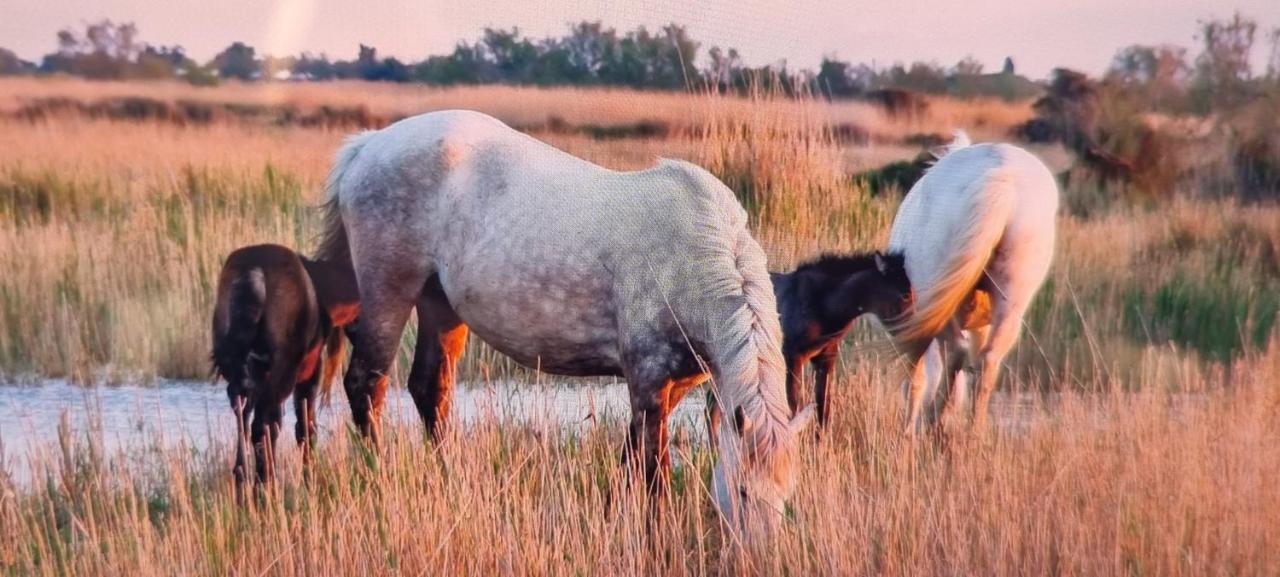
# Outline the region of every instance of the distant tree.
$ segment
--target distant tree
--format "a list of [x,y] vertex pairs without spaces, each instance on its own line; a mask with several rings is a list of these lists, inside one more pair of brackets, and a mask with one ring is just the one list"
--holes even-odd
[[334,78],[335,74],[332,62],[323,54],[316,56],[306,52],[296,58],[291,68],[291,72],[295,77],[306,80],[330,80]]
[[901,64],[897,64],[890,68],[888,82],[892,87],[911,91],[931,93],[942,93],[947,91],[947,75],[945,70],[937,63],[914,62],[908,68]]
[[697,75],[697,69],[695,63],[700,44],[689,37],[686,27],[670,24],[663,28],[656,42],[656,66],[659,71],[659,75],[666,75],[665,79],[658,78],[659,85],[675,88],[687,87],[689,81]]
[[1192,92],[1198,108],[1204,112],[1213,109],[1222,109],[1235,107],[1247,99],[1249,91],[1248,83],[1252,74],[1249,61],[1257,28],[1256,22],[1237,13],[1229,20],[1215,20],[1201,23],[1200,38],[1203,44],[1202,51],[1196,60]]
[[1144,105],[1159,109],[1177,105],[1185,99],[1185,87],[1191,70],[1186,61],[1186,50],[1181,47],[1167,45],[1157,46],[1133,45],[1120,50],[1114,57],[1105,77],[1107,82],[1118,87],[1141,100]]
[[1003,74],[1010,75],[1015,74],[1015,67],[1014,62],[1012,58],[1007,56],[1004,60],[1002,67],[1001,73]]
[[605,62],[618,48],[618,36],[614,29],[604,27],[599,21],[589,22],[584,21],[570,27],[570,31],[558,46],[567,52],[568,66],[575,71],[574,75],[580,77],[586,82],[597,82],[601,68]]
[[34,72],[36,68],[34,64],[30,62],[20,59],[14,52],[0,47],[0,76],[28,74]]
[[178,76],[195,64],[187,57],[183,48],[179,46],[169,47],[148,45],[138,54],[134,68],[130,75],[135,77],[149,79],[163,79]]
[[982,63],[971,56],[967,56],[956,64],[953,70],[953,75],[964,76],[976,76],[982,74],[984,67]]
[[847,62],[837,60],[831,57],[824,57],[820,63],[819,70],[815,78],[817,86],[817,90],[832,97],[849,97],[861,94],[867,88],[857,83],[851,74],[852,66]]
[[586,68],[575,61],[572,50],[564,38],[559,39],[547,38],[538,43],[536,47],[536,58],[530,69],[529,73],[533,82],[540,85],[572,85],[585,84],[591,82],[591,74]]
[[57,35],[58,48],[57,52],[44,56],[40,69],[46,72],[63,72],[96,79],[108,79],[123,78],[128,75],[144,45],[138,41],[137,27],[131,23],[117,24],[110,20],[104,20],[87,24],[82,35],[70,29],[60,30]]
[[465,84],[477,84],[485,80],[485,70],[487,65],[480,47],[463,42],[456,45],[452,54],[445,56],[432,56],[414,66],[411,72],[413,77],[419,81],[430,84],[442,85]]
[[1280,27],[1276,27],[1268,34],[1268,38],[1270,45],[1270,49],[1267,61],[1267,77],[1273,84],[1280,83]]
[[356,60],[351,62],[339,62],[334,64],[334,74],[341,78],[354,78],[373,81],[407,82],[411,76],[409,67],[397,59],[393,58],[379,59],[376,48],[366,45],[360,44]]
[[513,83],[532,83],[532,69],[538,59],[538,49],[526,38],[522,38],[518,28],[508,30],[485,28],[481,42],[485,56],[495,69],[499,81]]
[[233,78],[246,81],[256,79],[261,76],[261,65],[256,57],[255,48],[238,41],[233,43],[214,57],[211,63],[211,67],[216,70],[219,76],[223,78]]

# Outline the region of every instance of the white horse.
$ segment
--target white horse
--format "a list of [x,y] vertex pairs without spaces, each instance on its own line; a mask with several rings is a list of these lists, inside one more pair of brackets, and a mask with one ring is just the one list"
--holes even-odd
[[[908,361],[906,432],[913,435],[921,423],[923,402],[931,380],[929,364],[936,366],[954,384],[964,381],[960,372],[966,365],[973,371],[977,385],[973,408],[974,427],[986,426],[990,398],[998,379],[1001,362],[1018,339],[1024,314],[1046,276],[1052,260],[1059,192],[1053,176],[1041,161],[1023,149],[1007,144],[972,144],[962,133],[905,197],[892,225],[889,251],[902,253],[915,298],[909,313],[890,326],[899,349]],[[945,383],[939,389],[948,411],[954,406]]]
[[731,523],[776,522],[794,486],[794,436],[810,420],[811,409],[793,417],[785,395],[779,319],[763,250],[748,232],[746,214],[729,189],[706,171],[688,163],[665,160],[647,171],[617,172],[580,160],[475,111],[445,111],[421,115],[351,138],[340,151],[330,178],[326,235],[318,258],[353,264],[362,303],[352,363],[345,382],[357,426],[376,441],[378,417],[390,367],[410,311],[416,307],[420,333],[408,386],[430,431],[447,415],[456,361],[470,332],[523,365],[559,375],[619,375],[629,382],[632,416],[624,460],[641,457],[650,489],[660,492],[669,474],[667,417],[689,388],[712,376],[724,414],[734,415],[718,431],[720,462],[715,470],[718,501]]

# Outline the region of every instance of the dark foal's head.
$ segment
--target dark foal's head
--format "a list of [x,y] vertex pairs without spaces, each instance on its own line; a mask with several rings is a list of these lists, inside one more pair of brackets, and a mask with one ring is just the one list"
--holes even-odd
[[803,287],[801,291],[811,303],[811,309],[823,315],[830,323],[845,324],[866,313],[874,314],[883,321],[888,321],[902,314],[910,304],[911,288],[906,272],[902,255],[873,252],[853,255],[824,255],[797,268],[793,274]]
[[860,288],[865,313],[870,312],[883,321],[891,321],[904,313],[910,305],[912,297],[912,288],[905,269],[905,260],[902,254],[885,254],[877,252],[872,256],[875,263],[875,273],[869,276]]

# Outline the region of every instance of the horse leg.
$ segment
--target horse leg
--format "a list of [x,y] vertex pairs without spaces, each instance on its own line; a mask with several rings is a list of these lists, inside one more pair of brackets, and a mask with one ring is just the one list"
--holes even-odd
[[957,326],[953,325],[935,340],[937,346],[926,353],[930,369],[929,381],[934,388],[930,393],[925,413],[926,423],[931,427],[937,427],[943,422],[944,416],[954,409],[954,401],[957,397],[956,389],[960,372],[964,367],[968,354],[965,334]]
[[929,377],[923,357],[930,346],[932,339],[923,339],[907,345],[903,351],[903,356],[909,368],[909,375],[904,384],[904,389],[907,405],[906,417],[904,424],[904,434],[913,438],[919,426],[925,394],[929,386]]
[[282,418],[282,410],[279,402],[262,399],[254,411],[254,415],[250,431],[250,438],[254,452],[256,471],[256,479],[259,484],[270,484],[274,479],[274,466],[275,462],[274,449],[275,441],[278,435]]
[[389,380],[389,376],[409,314],[422,291],[427,275],[425,270],[404,271],[404,264],[393,261],[370,262],[367,269],[362,266],[360,281],[362,307],[355,334],[356,338],[350,366],[344,378],[344,386],[351,406],[353,422],[364,437],[377,444],[379,437],[379,419]]
[[248,476],[247,440],[248,434],[248,420],[252,417],[253,409],[247,395],[236,395],[231,398],[232,409],[236,417],[237,431],[236,451],[233,469],[237,495],[243,498],[243,488]]
[[975,370],[978,382],[978,390],[974,400],[974,416],[973,425],[976,430],[983,430],[988,426],[989,408],[991,398],[999,378],[1002,361],[1015,344],[1020,333],[1022,317],[1027,305],[1023,302],[1014,303],[993,295],[993,299],[998,300],[993,305],[993,321],[985,342],[977,357]]
[[955,415],[967,404],[971,416],[973,400],[972,381],[974,369],[979,353],[985,345],[990,326],[984,326],[967,329],[963,355],[955,372],[952,391],[947,403],[943,409],[944,418],[951,419],[959,418]]
[[464,350],[468,336],[468,328],[449,305],[439,284],[438,277],[432,277],[418,302],[418,339],[413,362],[407,385],[426,428],[433,439],[438,440],[450,411],[452,392],[455,380],[457,362]]
[[793,415],[801,403],[799,387],[803,378],[804,366],[805,360],[799,355],[791,355],[786,358],[787,371],[786,378],[786,391],[788,403],[790,409]]
[[672,387],[669,380],[663,379],[657,381],[635,382],[629,378],[630,399],[632,415],[622,460],[624,464],[634,468],[639,457],[650,495],[660,495],[666,490],[665,484],[669,476],[670,461],[667,449],[668,437],[667,417],[669,412],[669,396]]
[[249,425],[259,398],[264,392],[264,387],[268,385],[268,356],[251,351],[244,363],[244,373],[237,383],[228,383],[228,394],[232,410],[236,415],[237,431],[236,454],[233,472],[236,483],[236,490],[239,497],[244,498],[243,488],[248,479],[249,473],[248,455],[251,450]]
[[[815,393],[817,409],[817,415],[819,427],[817,431],[821,431],[825,428],[829,413],[829,404],[828,387],[830,375],[838,356],[840,342],[837,338],[824,347],[811,361],[814,368],[815,380]],[[792,406],[793,414],[796,408]]]
[[322,370],[317,366],[312,374],[297,385],[293,396],[296,422],[295,429],[295,438],[302,451],[304,474],[308,473],[312,459],[312,455],[316,442],[316,394]]

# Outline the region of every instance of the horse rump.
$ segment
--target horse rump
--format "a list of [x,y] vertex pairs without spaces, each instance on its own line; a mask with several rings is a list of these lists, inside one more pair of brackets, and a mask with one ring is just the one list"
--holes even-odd
[[246,374],[246,369],[265,309],[266,287],[264,271],[258,267],[242,270],[227,265],[223,271],[219,284],[213,325],[211,362],[213,373],[226,379],[230,387],[243,387]]

